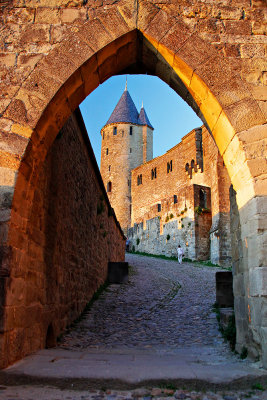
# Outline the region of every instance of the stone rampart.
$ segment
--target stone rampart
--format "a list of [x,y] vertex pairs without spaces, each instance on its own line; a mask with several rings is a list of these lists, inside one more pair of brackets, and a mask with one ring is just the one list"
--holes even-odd
[[[217,147],[206,128],[202,127],[192,131],[182,138],[182,141],[164,154],[132,170],[132,224],[143,222],[145,229],[147,221],[156,217],[160,217],[160,234],[167,228],[170,216],[178,220],[178,226],[185,225],[182,221],[184,217],[189,218],[189,222],[199,218],[194,209],[199,206],[211,210],[206,215],[201,224],[195,224],[193,230],[196,237],[196,246],[190,253],[192,259],[210,259],[215,263],[230,266],[231,260],[230,225],[229,214],[230,210],[229,195],[230,180]],[[151,172],[156,169],[156,178],[152,179]],[[142,184],[138,184],[138,178],[142,174]],[[147,251],[153,253],[152,249],[148,251],[150,245],[146,244]],[[203,198],[199,198],[202,187]],[[175,251],[178,243],[177,239],[174,246]],[[186,244],[187,240],[182,240],[183,244]],[[198,185],[199,191],[194,190]]]
[[125,244],[122,232],[109,203],[90,143],[85,130],[80,112],[76,111],[62,128],[50,150],[40,172],[28,218],[25,221],[24,232],[15,224],[19,216],[15,210],[9,232],[9,244],[12,248],[9,267],[10,274],[0,278],[1,283],[5,288],[6,297],[1,305],[4,315],[2,322],[0,335],[1,343],[1,368],[38,349],[56,344],[56,339],[68,324],[78,317],[94,293],[107,277],[108,262],[124,261],[124,252]]

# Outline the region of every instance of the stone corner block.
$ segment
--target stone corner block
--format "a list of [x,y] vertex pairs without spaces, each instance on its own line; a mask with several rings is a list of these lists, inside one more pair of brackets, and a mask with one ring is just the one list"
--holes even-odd
[[254,297],[263,296],[267,296],[267,267],[258,267],[253,269],[249,272],[250,296]]

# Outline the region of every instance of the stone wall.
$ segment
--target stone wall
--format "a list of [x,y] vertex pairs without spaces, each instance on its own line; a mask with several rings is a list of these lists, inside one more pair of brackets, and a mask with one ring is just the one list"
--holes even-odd
[[[211,224],[211,211],[199,214],[194,211],[199,204],[199,190],[205,190],[208,195],[208,201],[207,205],[210,206],[210,188],[194,185],[189,187],[187,192],[188,196],[186,207],[181,210],[181,202],[174,203],[172,197],[161,200],[161,210],[156,217],[145,220],[145,223],[141,222],[128,229],[127,236],[131,243],[130,248],[136,251],[144,252],[152,254],[170,256],[177,256],[177,248],[179,244],[184,249],[184,256],[193,260],[206,260],[210,258],[209,232]],[[151,209],[151,214],[155,214],[155,210]],[[182,198],[178,191],[178,198]]]
[[[12,220],[24,230],[25,207],[31,199],[35,185],[32,180],[35,176],[57,134],[72,113],[86,96],[109,77],[122,73],[147,73],[158,76],[168,84],[193,108],[210,130],[222,155],[235,191],[240,218],[243,258],[238,261],[239,268],[249,270],[250,280],[244,283],[249,303],[256,305],[261,301],[266,302],[266,257],[267,216],[266,153],[266,122],[267,114],[266,81],[266,5],[264,0],[197,0],[143,1],[119,0],[115,3],[89,0],[51,0],[9,0],[1,2],[0,15],[3,28],[0,33],[1,51],[0,143],[1,223],[0,274],[5,277],[9,272],[10,247],[7,240],[12,209]],[[253,318],[248,308],[244,311],[248,325],[252,327],[254,332],[244,344],[251,347],[255,346],[267,367],[266,311],[262,306]]]
[[[179,219],[186,217],[193,221],[195,220],[194,208],[200,205],[200,200],[192,198],[193,187],[211,188],[206,195],[210,202],[205,205],[212,213],[197,217],[204,223],[195,225],[198,248],[192,258],[206,259],[211,258],[212,262],[229,266],[231,259],[230,226],[229,214],[230,210],[229,195],[230,180],[217,147],[206,127],[193,130],[183,138],[181,142],[163,155],[152,160],[138,167],[132,171],[132,225],[143,222],[145,227],[146,221],[155,217],[160,217],[160,231],[163,232],[166,220],[170,214]],[[151,171],[154,167],[158,170],[156,179],[151,179]],[[137,177],[142,173],[142,184],[137,186]],[[166,165],[172,161],[172,170],[168,172]],[[179,215],[187,208],[185,215]],[[174,205],[174,195],[177,201]]]
[[6,299],[2,305],[4,313],[0,336],[2,345],[1,362],[2,367],[36,350],[56,343],[56,339],[66,326],[78,317],[93,294],[107,278],[108,261],[123,261],[125,244],[122,232],[108,201],[100,175],[80,113],[76,111],[61,130],[53,144],[40,171],[28,219],[25,223],[25,232],[20,232],[15,225],[15,219],[10,227],[9,244],[13,248],[10,263],[10,276],[5,278]]

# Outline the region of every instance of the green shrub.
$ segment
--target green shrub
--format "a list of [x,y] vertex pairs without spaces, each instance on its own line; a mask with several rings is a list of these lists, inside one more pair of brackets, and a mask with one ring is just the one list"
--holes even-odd
[[169,218],[171,219],[174,218],[174,215],[171,213]]
[[165,220],[165,222],[168,222],[169,221],[169,217],[168,214]]
[[181,214],[184,214],[184,210],[183,211],[182,209]]

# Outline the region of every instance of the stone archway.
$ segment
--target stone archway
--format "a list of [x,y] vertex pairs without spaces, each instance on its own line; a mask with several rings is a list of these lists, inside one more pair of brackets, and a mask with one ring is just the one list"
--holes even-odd
[[[98,7],[88,21],[83,17],[87,8],[80,5],[72,11],[78,18],[65,29],[66,36],[48,50],[43,50],[35,63],[29,65],[27,72],[20,78],[16,63],[11,68],[16,79],[10,90],[11,95],[4,104],[2,116],[1,181],[5,198],[10,198],[4,205],[2,231],[2,273],[6,297],[16,285],[16,278],[12,272],[17,250],[21,247],[20,235],[11,235],[15,231],[24,236],[23,222],[30,211],[39,169],[58,133],[70,115],[85,97],[102,82],[113,75],[126,72],[149,73],[160,77],[185,99],[202,119],[215,139],[223,158],[236,193],[241,227],[237,255],[234,259],[235,273],[234,282],[235,302],[237,321],[237,341],[239,349],[244,345],[248,347],[251,354],[262,356],[266,366],[266,301],[267,273],[264,264],[264,243],[267,235],[262,221],[266,215],[266,161],[264,151],[266,132],[266,120],[262,103],[251,75],[251,61],[242,61],[237,54],[229,58],[227,53],[235,50],[228,42],[223,46],[201,33],[201,23],[197,29],[189,22],[185,10],[177,12],[177,6],[158,7],[146,1],[136,4],[122,0],[118,6]],[[50,18],[57,18],[57,12],[64,19],[72,18],[66,5],[61,10],[48,7],[39,8],[35,6],[31,8],[12,8],[14,29],[24,14],[28,34],[46,36],[45,26],[34,26],[31,13],[40,21],[46,21]],[[227,31],[245,32],[243,40],[249,46],[251,33],[247,26],[258,26],[238,17],[230,22],[226,19],[224,32],[216,31],[219,41]],[[15,46],[24,46],[27,41],[23,31],[18,29]],[[214,18],[207,16],[205,32],[215,23]],[[262,63],[254,64],[255,74],[263,74]],[[226,14],[240,11],[238,5],[235,10],[223,10]],[[9,53],[4,60],[8,64],[12,58]],[[4,313],[12,312],[12,302],[9,309],[3,308]],[[220,25],[222,17],[216,17],[216,21]],[[3,326],[3,332],[8,335],[8,330]],[[49,23],[50,29],[58,24]]]

